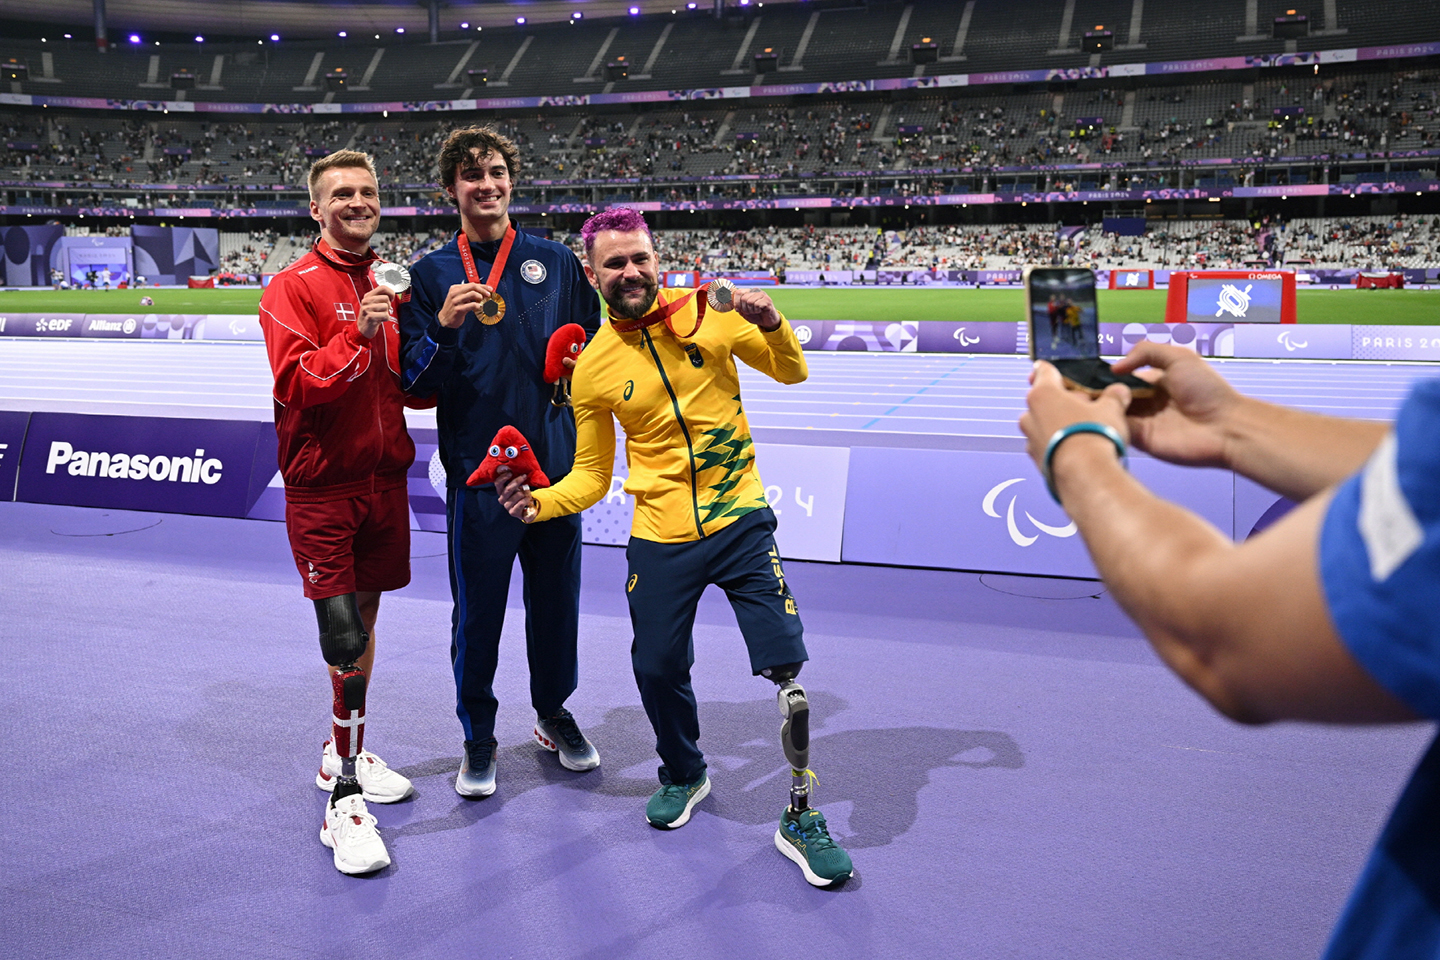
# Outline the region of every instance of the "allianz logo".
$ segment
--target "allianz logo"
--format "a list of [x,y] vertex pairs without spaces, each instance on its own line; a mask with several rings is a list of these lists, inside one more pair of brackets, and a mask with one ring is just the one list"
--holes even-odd
[[[1034,544],[1042,534],[1058,538],[1067,538],[1075,535],[1079,529],[1073,521],[1062,527],[1044,524],[1022,508],[1021,512],[1037,532],[1031,536],[1023,532],[1016,518],[1016,502],[1019,495],[1011,493],[1004,517],[1011,540],[1020,547],[1028,547]],[[982,510],[987,516],[997,519],[1002,518],[996,509],[996,502],[1003,492],[1014,485],[1024,482],[1025,477],[1007,479],[997,484],[987,492],[982,502]]]
[[123,320],[118,320],[99,318],[91,318],[87,325],[87,330],[103,332],[118,332],[127,335],[133,334],[137,326],[135,318],[127,318]]
[[204,448],[196,448],[193,457],[81,451],[64,441],[52,441],[45,473],[53,474],[62,466],[69,475],[101,478],[181,482],[213,485],[222,479],[223,464],[218,458],[205,458]]

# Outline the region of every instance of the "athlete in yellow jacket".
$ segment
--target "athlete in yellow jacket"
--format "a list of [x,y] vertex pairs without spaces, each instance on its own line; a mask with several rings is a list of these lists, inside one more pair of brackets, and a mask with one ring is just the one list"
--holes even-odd
[[614,420],[625,430],[629,477],[623,489],[636,498],[632,536],[660,543],[694,541],[716,533],[747,514],[767,506],[755,461],[749,426],[742,407],[735,358],[785,384],[804,381],[808,368],[793,330],[783,319],[769,332],[733,312],[706,311],[693,338],[675,336],[694,330],[705,292],[669,289],[659,292],[652,313],[678,307],[667,318],[635,330],[616,317],[602,327],[575,368],[572,391],[577,430],[577,452],[573,470],[555,486],[532,495],[541,521],[578,512],[601,500],[610,490],[615,445]]
[[660,829],[682,827],[711,786],[699,744],[698,714],[690,677],[696,604],[707,585],[719,584],[732,603],[755,673],[775,681],[783,718],[782,746],[792,769],[791,793],[774,838],[776,847],[800,867],[808,883],[835,886],[852,876],[852,859],[830,839],[823,814],[809,806],[809,711],[806,693],[794,680],[807,658],[797,606],[785,580],[773,534],[777,522],[762,493],[734,357],[786,384],[805,380],[808,368],[792,329],[763,291],[737,292],[732,313],[703,308],[704,291],[658,290],[659,267],[648,228],[637,211],[615,208],[594,217],[583,226],[587,276],[607,303],[609,318],[574,367],[572,392],[577,424],[577,459],[571,472],[554,486],[531,494],[519,478],[501,472],[497,481],[499,500],[511,514],[529,523],[577,512],[599,501],[610,489],[614,452],[613,414],[625,430],[630,474],[624,489],[637,499],[628,552],[627,596],[635,635],[631,658],[641,698],[656,735],[661,787],[647,802],[646,819]]

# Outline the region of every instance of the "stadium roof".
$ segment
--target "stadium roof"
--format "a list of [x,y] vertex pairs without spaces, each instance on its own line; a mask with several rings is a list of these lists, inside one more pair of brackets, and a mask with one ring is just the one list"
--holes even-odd
[[[124,31],[145,30],[172,33],[211,33],[230,37],[276,33],[287,38],[333,37],[337,29],[391,33],[402,27],[409,34],[425,34],[428,30],[428,4],[422,0],[134,0],[105,0],[107,28],[112,37]],[[672,10],[684,11],[691,0],[528,0],[524,2],[461,0],[440,0],[440,30],[449,33],[461,28],[515,26],[517,15],[534,24],[568,21],[577,11],[590,20],[631,16],[634,9],[641,15],[670,14]],[[94,0],[4,0],[0,10],[2,19],[71,28],[94,24]],[[803,0],[748,0],[746,6],[795,3]],[[713,9],[713,0],[694,0],[699,10]],[[741,0],[727,0],[727,7],[736,7]]]

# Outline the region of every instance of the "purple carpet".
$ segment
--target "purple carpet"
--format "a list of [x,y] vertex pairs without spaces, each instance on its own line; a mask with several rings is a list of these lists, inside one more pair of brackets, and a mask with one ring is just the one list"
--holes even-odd
[[569,704],[603,755],[600,771],[572,775],[532,744],[517,576],[499,675],[499,789],[491,799],[467,802],[452,791],[461,743],[448,660],[449,605],[442,537],[417,534],[413,585],[382,602],[366,744],[416,782],[413,800],[372,808],[395,863],[369,879],[339,875],[317,837],[325,797],[312,783],[328,724],[328,695],[311,606],[302,598],[281,524],[0,503],[0,635],[6,660],[0,690],[7,763],[0,938],[6,957],[362,958],[587,957],[1309,958],[1318,954],[1388,808],[1429,734],[1428,728],[1240,727],[1219,718],[1161,666],[1097,582],[788,562],[812,658],[802,677],[815,705],[816,801],[857,864],[857,877],[837,892],[811,888],[770,841],[787,792],[772,685],[751,677],[729,606],[712,590],[697,621],[695,682],[714,791],[683,830],[659,832],[642,819],[658,761],[630,674],[621,549],[586,547],[581,687]]

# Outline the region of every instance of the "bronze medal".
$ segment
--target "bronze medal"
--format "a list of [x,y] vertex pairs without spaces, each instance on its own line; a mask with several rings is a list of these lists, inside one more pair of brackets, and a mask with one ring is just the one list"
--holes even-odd
[[736,287],[731,281],[721,278],[717,278],[709,283],[707,289],[707,302],[709,307],[718,312],[732,312],[735,308],[734,302],[736,291]]
[[494,325],[499,323],[505,314],[506,308],[505,300],[497,293],[482,302],[476,311],[477,317],[483,325]]

